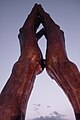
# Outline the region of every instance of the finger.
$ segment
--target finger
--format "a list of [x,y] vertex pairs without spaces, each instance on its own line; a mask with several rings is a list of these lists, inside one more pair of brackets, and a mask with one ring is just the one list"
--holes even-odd
[[52,24],[56,24],[54,22],[48,13],[45,12],[41,5],[38,5],[38,8],[39,14],[41,18],[42,22],[45,28],[46,26],[47,28],[51,26]]
[[56,30],[60,30],[60,26],[55,23],[52,19],[49,14],[45,12],[41,5],[38,5],[38,11],[42,21],[43,26],[49,30],[51,30],[52,28],[52,30],[56,28]]
[[64,33],[61,29],[60,32],[61,37],[62,35],[62,41],[65,49],[65,40]]
[[41,23],[40,15],[39,17],[38,15],[34,28],[35,32],[36,32],[38,28]]
[[45,29],[43,27],[36,35],[37,40],[39,40],[44,34],[45,36]]
[[[36,19],[38,15],[38,6],[39,5],[35,4],[31,12],[28,16],[28,17],[25,22],[23,26],[23,27],[30,27],[34,26]],[[28,26],[26,26],[26,25],[27,25]]]

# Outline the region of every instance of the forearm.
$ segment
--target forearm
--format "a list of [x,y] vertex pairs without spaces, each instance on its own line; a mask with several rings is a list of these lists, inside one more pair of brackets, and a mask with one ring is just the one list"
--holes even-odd
[[[27,104],[31,91],[32,90],[35,78],[36,73],[35,75],[36,64],[35,63],[33,64],[31,60],[27,59],[26,60],[24,56],[21,56],[18,61],[17,64],[16,62],[13,68],[12,73],[9,79],[1,93],[0,98],[0,112],[1,114],[5,112],[3,111],[5,111],[10,112],[10,116],[12,114],[17,114],[17,112],[19,113],[21,112],[25,113],[27,105]],[[6,115],[5,113],[4,117]],[[9,108],[9,111],[8,110]]]
[[74,111],[80,113],[80,74],[75,64],[74,64],[68,60],[64,60],[66,61],[63,61],[55,63],[51,63],[51,68],[48,68],[48,72],[53,79],[55,78],[56,81],[60,87],[61,87],[68,97],[74,109]]

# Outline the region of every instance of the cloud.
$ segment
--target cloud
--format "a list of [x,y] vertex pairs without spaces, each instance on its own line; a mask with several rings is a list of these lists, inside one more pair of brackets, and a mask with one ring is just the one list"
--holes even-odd
[[62,114],[59,114],[58,112],[54,111],[53,113],[57,116],[61,116],[62,117],[66,115]]
[[54,115],[48,116],[43,117],[45,116],[41,116],[37,118],[31,119],[34,120],[70,120],[62,117],[66,115],[59,114],[58,112],[54,111]]
[[34,118],[33,120],[70,120],[68,119],[62,118],[58,116],[53,116],[49,117],[49,116],[44,117],[42,116],[38,118]]
[[33,107],[34,111],[41,117],[34,118],[29,120],[70,120],[65,118],[66,115],[62,114],[61,114],[56,111],[51,112],[50,108],[51,110],[51,106],[47,105],[46,104],[46,108],[50,110],[50,112],[48,116],[40,116],[40,108],[43,106],[40,104],[33,104]]
[[32,104],[35,106],[40,107],[42,105],[40,104]]
[[39,111],[41,104],[33,104],[34,108],[33,106],[35,113],[36,111],[38,115],[39,113]]
[[48,105],[45,107],[50,108],[50,106]]

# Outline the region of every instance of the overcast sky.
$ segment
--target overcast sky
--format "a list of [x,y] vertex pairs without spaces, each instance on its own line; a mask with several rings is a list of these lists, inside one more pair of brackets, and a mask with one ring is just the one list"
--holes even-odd
[[[19,50],[19,42],[17,37],[19,28],[22,26],[26,18],[30,12],[35,2],[40,3],[41,3],[44,8],[51,16],[55,22],[59,24],[64,32],[65,33],[66,47],[68,55],[70,60],[74,62],[78,67],[80,70],[80,0],[0,0],[0,90],[2,90],[2,89],[9,77],[10,76],[13,64],[17,61],[18,58],[20,53]],[[64,118],[67,119],[71,120],[75,120],[73,110],[71,105],[69,101],[64,93],[61,88],[57,85],[55,81],[53,80],[47,75],[46,70],[42,73],[43,74],[37,76],[35,83],[34,88],[29,101],[27,113],[27,119],[39,118],[47,116],[50,118],[51,118],[51,114],[53,116],[55,116],[54,111],[55,111],[61,115],[65,115]],[[44,37],[43,36],[39,43],[45,58],[46,42],[46,41]],[[44,119],[34,119],[37,120],[46,120]],[[53,120],[57,120],[59,119],[55,119]]]

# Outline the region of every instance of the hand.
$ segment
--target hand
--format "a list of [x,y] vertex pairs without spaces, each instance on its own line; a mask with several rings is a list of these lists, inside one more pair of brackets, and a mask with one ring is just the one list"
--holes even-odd
[[37,41],[43,34],[44,29],[43,31],[43,29],[36,34],[36,31],[40,24],[40,20],[38,16],[38,6],[36,3],[28,17],[23,26],[20,30],[20,32],[18,36],[20,41],[21,53],[23,55],[27,58],[25,59],[30,59],[28,60],[32,62],[30,63],[36,66],[35,70],[36,68],[36,74],[40,74],[38,73],[42,72],[43,68],[43,59],[42,54],[38,45]]
[[65,45],[64,33],[61,29],[60,31],[60,28],[51,18],[49,14],[45,12],[41,5],[39,5],[38,8],[39,14],[43,25],[45,30],[45,36],[47,40],[47,44],[46,57],[46,68],[48,73],[51,77],[53,76],[52,71],[51,69],[54,68],[52,69],[56,69],[55,67],[56,63],[62,62],[63,61],[67,61],[68,59],[66,54]]

